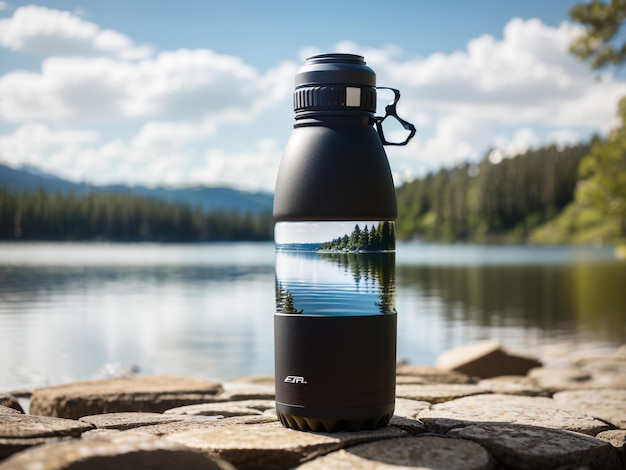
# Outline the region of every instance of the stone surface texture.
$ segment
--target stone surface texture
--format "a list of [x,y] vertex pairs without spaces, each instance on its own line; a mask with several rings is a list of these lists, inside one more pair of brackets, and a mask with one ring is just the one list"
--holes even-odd
[[[387,427],[373,431],[326,433],[301,432],[285,428],[277,421],[273,398],[273,378],[266,376],[241,377],[222,384],[213,381],[180,377],[133,377],[76,383],[34,390],[30,402],[21,401],[28,414],[21,413],[10,395],[0,405],[0,470],[21,469],[37,470],[84,469],[252,469],[409,469],[413,468],[512,469],[626,469],[626,353],[624,348],[614,353],[575,354],[569,362],[564,351],[577,351],[571,347],[553,350],[560,354],[555,367],[535,367],[526,376],[506,375],[479,380],[486,372],[446,370],[428,366],[397,365],[396,410]],[[472,358],[477,363],[491,360],[495,346],[483,343],[475,347]]]
[[492,340],[457,347],[443,352],[437,359],[437,367],[447,370],[454,370],[470,376],[475,376],[481,378],[488,378],[506,375],[526,375],[529,370],[543,365],[537,359],[509,353],[502,346],[499,342]]
[[10,394],[0,394],[0,406],[11,408],[21,413],[25,413],[23,409],[19,403],[16,397]]
[[155,376],[137,376],[114,379],[82,382],[43,388],[35,390],[31,397],[30,414],[78,419],[83,416],[106,413],[132,411],[161,412],[174,407],[205,402],[214,399],[223,389],[219,383],[203,379],[179,377]]

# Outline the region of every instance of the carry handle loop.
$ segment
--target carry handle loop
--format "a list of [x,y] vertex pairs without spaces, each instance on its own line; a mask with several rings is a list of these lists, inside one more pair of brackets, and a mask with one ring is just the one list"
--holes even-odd
[[[376,89],[381,89],[392,90],[394,93],[394,101],[385,107],[385,116],[375,116],[374,118],[377,131],[381,138],[383,145],[405,146],[413,138],[416,133],[416,129],[414,125],[404,120],[397,115],[396,105],[400,98],[400,91],[396,89],[388,87],[376,87]],[[388,142],[384,134],[383,125],[383,121],[390,116],[396,119],[404,128],[410,132],[407,138],[401,142]]]

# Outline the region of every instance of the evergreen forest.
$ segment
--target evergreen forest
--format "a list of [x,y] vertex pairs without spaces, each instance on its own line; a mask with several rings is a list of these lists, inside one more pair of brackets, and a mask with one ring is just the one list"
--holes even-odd
[[379,251],[389,251],[395,249],[395,237],[394,224],[387,221],[383,221],[377,225],[373,225],[369,230],[367,224],[362,230],[357,223],[350,235],[346,234],[331,241],[323,243],[318,250],[324,251],[345,251],[349,252],[368,251],[374,252]]
[[73,194],[47,193],[42,190],[13,194],[0,187],[0,240],[38,240],[61,241],[85,240],[123,241],[188,242],[213,241],[252,241],[272,239],[273,225],[271,214],[256,215],[235,213],[207,213],[189,207],[152,198],[120,193],[94,192],[83,194]]

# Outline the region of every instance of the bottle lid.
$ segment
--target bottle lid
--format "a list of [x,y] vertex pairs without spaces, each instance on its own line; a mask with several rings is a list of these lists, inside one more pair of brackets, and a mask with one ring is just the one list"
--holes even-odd
[[320,114],[366,114],[373,117],[376,111],[376,73],[366,63],[362,56],[351,54],[331,53],[315,55],[308,58],[304,66],[300,68],[295,78],[294,107],[296,118],[309,117],[311,113]]

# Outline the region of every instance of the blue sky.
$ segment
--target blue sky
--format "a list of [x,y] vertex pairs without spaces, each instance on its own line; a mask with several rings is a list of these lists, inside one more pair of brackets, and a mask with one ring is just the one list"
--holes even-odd
[[570,144],[614,127],[617,99],[626,93],[626,85],[610,74],[597,75],[567,53],[567,44],[581,30],[568,22],[568,11],[575,2],[562,0],[510,2],[484,0],[475,2],[367,1],[137,1],[76,2],[72,1],[21,2],[0,0],[0,161],[15,167],[28,164],[76,181],[157,185],[226,185],[242,189],[272,191],[281,153],[293,128],[293,75],[309,54],[324,52],[359,53],[376,72],[379,85],[396,87],[403,91],[398,113],[416,125],[418,134],[408,147],[387,149],[396,184],[440,168],[480,159],[492,148],[494,162],[546,143]]

